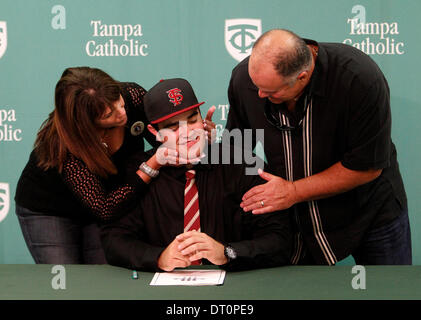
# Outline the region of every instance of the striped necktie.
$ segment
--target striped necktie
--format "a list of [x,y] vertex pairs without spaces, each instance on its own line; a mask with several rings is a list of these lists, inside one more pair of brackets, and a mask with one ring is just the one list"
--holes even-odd
[[[186,183],[184,193],[184,232],[195,230],[200,232],[200,214],[199,207],[198,190],[195,181],[195,170],[190,170],[186,172]],[[197,265],[201,263],[200,260],[192,261],[192,265]]]

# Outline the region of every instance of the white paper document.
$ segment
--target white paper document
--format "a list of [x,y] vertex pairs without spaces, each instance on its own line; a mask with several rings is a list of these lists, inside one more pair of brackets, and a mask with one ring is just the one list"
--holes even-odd
[[150,285],[155,286],[168,286],[172,285],[187,286],[200,286],[215,285],[219,285],[223,284],[225,278],[226,270],[219,270],[178,270],[170,272],[156,272],[150,284]]

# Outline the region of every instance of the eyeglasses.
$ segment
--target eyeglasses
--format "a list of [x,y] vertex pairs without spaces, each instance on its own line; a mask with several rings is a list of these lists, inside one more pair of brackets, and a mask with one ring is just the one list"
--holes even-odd
[[271,103],[268,98],[267,100],[264,107],[264,113],[267,120],[270,124],[276,128],[281,131],[293,131],[301,126],[307,109],[308,107],[308,95],[305,95],[304,100],[304,109],[302,113],[302,116],[300,120],[296,126],[291,125],[287,124],[281,124],[280,119],[276,117],[273,113],[271,109]]

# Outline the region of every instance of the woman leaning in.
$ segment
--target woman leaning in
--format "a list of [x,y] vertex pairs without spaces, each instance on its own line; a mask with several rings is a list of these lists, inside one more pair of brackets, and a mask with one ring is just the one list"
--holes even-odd
[[[125,172],[124,165],[127,159],[139,150],[144,151],[144,137],[152,146],[156,145],[154,137],[145,130],[147,123],[143,108],[143,97],[146,91],[136,83],[118,82],[101,70],[87,67],[66,68],[55,88],[55,108],[41,127],[37,135],[33,150],[18,182],[15,199],[16,203],[16,211],[26,243],[36,263],[61,264],[102,264],[106,262],[100,241],[98,223],[106,222],[122,214],[134,204],[133,200],[143,192],[152,178],[145,170],[129,173]],[[146,163],[151,169],[158,170],[164,162],[176,163],[178,159],[175,150],[168,149],[163,152],[154,154]],[[211,119],[214,110],[210,110],[206,119],[208,132],[215,127]]]

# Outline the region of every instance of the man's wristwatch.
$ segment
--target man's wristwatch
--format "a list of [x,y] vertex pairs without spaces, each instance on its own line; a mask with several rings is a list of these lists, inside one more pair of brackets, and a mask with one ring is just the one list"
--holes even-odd
[[141,171],[150,177],[153,178],[157,177],[159,173],[159,170],[154,169],[149,166],[144,162],[139,166],[139,170]]
[[229,262],[237,258],[237,253],[233,247],[228,244],[224,246],[224,254],[228,261]]

